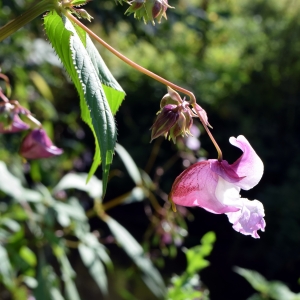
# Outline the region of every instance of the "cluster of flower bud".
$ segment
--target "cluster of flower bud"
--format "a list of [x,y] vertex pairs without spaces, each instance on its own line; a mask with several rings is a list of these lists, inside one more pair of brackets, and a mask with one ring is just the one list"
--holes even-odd
[[175,91],[168,86],[168,92],[162,99],[160,104],[161,110],[157,113],[157,117],[152,127],[151,137],[151,141],[156,138],[160,136],[165,136],[165,138],[172,139],[175,144],[176,138],[179,136],[191,135],[190,130],[193,123],[193,119],[194,114],[190,107],[190,103],[186,101],[181,99],[180,95]]
[[42,128],[40,122],[31,115],[30,111],[23,107],[15,100],[10,101],[6,101],[6,97],[4,98],[1,91],[1,96],[4,101],[0,103],[0,133],[4,134],[15,133],[29,130],[30,126],[22,120],[19,116],[20,114],[25,116],[37,125],[39,128],[34,129],[29,131],[21,143],[19,154],[26,159],[32,159],[47,158],[53,156],[62,154],[63,150],[55,146]]
[[167,8],[172,8],[172,7],[168,5],[168,0],[135,0],[128,2],[131,6],[126,10],[125,14],[129,15],[133,13],[135,18],[139,20],[143,19],[146,24],[150,21],[154,24],[155,24],[154,19],[157,19],[158,23],[160,23],[163,16],[166,20],[167,19],[167,15],[166,14]]

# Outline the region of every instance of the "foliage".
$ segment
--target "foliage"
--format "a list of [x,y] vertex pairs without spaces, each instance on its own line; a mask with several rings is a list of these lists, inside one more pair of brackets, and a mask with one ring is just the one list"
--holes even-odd
[[213,244],[216,238],[214,232],[207,232],[201,239],[201,245],[193,247],[189,249],[185,249],[185,252],[187,260],[187,266],[186,270],[182,275],[178,276],[173,276],[171,280],[172,286],[168,290],[167,299],[178,300],[200,299],[207,300],[209,299],[209,293],[207,289],[203,286],[197,273],[203,269],[209,266],[209,261],[203,258],[207,256],[211,253],[213,248]]
[[290,300],[296,300],[300,299],[300,294],[292,293],[289,288],[283,283],[279,281],[268,281],[259,273],[255,271],[237,267],[236,266],[235,270],[238,274],[244,277],[251,285],[255,290],[259,292],[258,294],[255,294],[248,298],[248,300],[264,300],[262,299],[279,300],[283,299]]
[[[203,233],[209,230],[215,230],[219,238],[211,257],[212,265],[201,274],[201,279],[208,285],[212,299],[226,297],[239,300],[248,297],[252,292],[244,282],[237,286],[231,265],[241,265],[265,271],[267,278],[279,278],[295,290],[300,289],[294,282],[299,273],[299,260],[295,251],[299,246],[299,191],[298,182],[300,166],[298,157],[299,143],[298,133],[299,93],[299,1],[254,0],[228,1],[175,1],[176,9],[168,11],[168,21],[154,27],[137,22],[131,17],[124,19],[125,5],[116,6],[112,0],[102,1],[92,1],[85,7],[96,20],[88,26],[127,56],[149,69],[192,90],[208,112],[218,142],[226,147],[228,137],[242,133],[252,141],[265,166],[263,182],[250,194],[262,200],[266,209],[267,231],[258,242],[250,242],[229,231],[222,219],[216,222],[204,212],[193,210],[194,219],[186,209],[174,215],[165,201],[172,182],[179,172],[201,156],[215,157],[215,151],[207,141],[207,136],[201,134],[202,154],[187,150],[181,138],[176,146],[158,141],[149,145],[149,129],[159,108],[158,101],[165,92],[164,87],[148,79],[116,59],[101,46],[96,45],[109,69],[128,94],[115,117],[118,129],[118,140],[128,150],[139,169],[128,165],[128,171],[133,180],[124,172],[121,160],[116,154],[110,175],[106,199],[103,203],[105,211],[114,207],[110,214],[131,233],[136,241],[141,242],[145,233],[143,246],[152,261],[161,266],[166,277],[177,267],[176,273],[180,273],[183,268],[177,249],[186,239],[187,247],[195,245]],[[94,136],[80,118],[81,112],[77,99],[79,93],[82,103],[82,84],[76,93],[60,62],[54,54],[43,31],[41,18],[38,18],[0,43],[0,62],[2,71],[8,75],[12,83],[12,99],[16,99],[38,117],[50,138],[66,152],[61,157],[24,163],[17,154],[22,133],[11,136],[0,135],[0,156],[13,176],[19,179],[28,194],[35,195],[43,185],[57,203],[68,205],[67,213],[60,204],[60,213],[37,203],[28,201],[29,207],[43,219],[51,218],[53,224],[47,228],[60,234],[65,225],[76,223],[76,216],[68,215],[74,195],[85,214],[93,209],[95,193],[101,193],[99,185],[100,172],[90,179],[91,188],[84,188],[94,153]],[[1,184],[1,226],[5,235],[1,255],[5,258],[0,266],[6,270],[5,285],[15,298],[22,297],[38,283],[37,292],[49,291],[54,299],[63,290],[72,293],[72,282],[76,281],[66,258],[74,268],[77,250],[65,244],[59,246],[64,254],[58,259],[45,237],[36,238],[29,228],[30,215],[18,201],[19,183],[14,190]],[[0,24],[4,25],[28,9],[35,1],[13,1],[1,0],[0,5]],[[114,243],[108,242],[111,234],[105,223],[91,218],[84,221],[99,245],[112,248]],[[59,198],[53,189],[62,178],[69,179],[85,191],[79,193],[69,189],[67,197]],[[98,257],[92,247],[81,250],[84,257]],[[123,274],[111,280],[126,291],[128,286],[121,281]],[[36,266],[31,258],[23,268],[23,258],[31,251],[36,258]],[[23,238],[11,243],[6,242],[20,232],[18,228],[23,228]],[[109,255],[114,262],[116,275],[118,255],[112,251]],[[236,156],[225,149],[224,153],[229,162]],[[59,269],[64,271],[68,289],[64,286]],[[162,214],[155,211],[156,202],[163,207]],[[53,234],[60,242],[70,238]],[[168,262],[169,257],[176,257],[176,264]],[[84,277],[85,272],[77,272],[77,278]],[[131,278],[137,277],[140,272],[131,272]],[[8,287],[13,280],[18,289]],[[92,274],[90,262],[83,259]],[[116,203],[135,203],[117,207]],[[100,79],[108,102],[106,87]],[[72,242],[79,239],[71,232]],[[134,299],[129,290],[126,299]],[[82,41],[85,51],[91,49]],[[47,245],[45,249],[40,244],[40,239]],[[83,38],[77,31],[74,38]],[[37,252],[41,246],[44,255]],[[124,261],[123,270],[129,266]],[[100,239],[94,230],[100,231]],[[44,229],[46,224],[37,224]]]

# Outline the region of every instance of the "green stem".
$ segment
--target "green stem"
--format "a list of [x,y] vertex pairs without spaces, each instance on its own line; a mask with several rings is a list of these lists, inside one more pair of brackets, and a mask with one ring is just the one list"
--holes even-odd
[[119,52],[103,40],[92,31],[83,24],[75,17],[70,13],[66,10],[65,13],[66,17],[75,23],[79,26],[84,30],[93,38],[108,50],[127,64],[129,65],[138,71],[158,81],[167,86],[169,86],[175,90],[176,90],[190,97],[191,101],[191,104],[195,103],[196,99],[193,93],[181,87],[176,85],[143,67],[134,62]]
[[209,136],[217,151],[218,155],[218,161],[222,161],[223,157],[222,152],[216,141],[213,136],[205,122],[200,113],[196,108],[195,110],[200,120],[201,121],[204,128]]
[[[103,40],[92,31],[83,24],[75,17],[68,11],[63,11],[67,18],[75,23],[89,34],[93,38],[108,50],[119,58],[126,63],[138,71],[152,78],[157,81],[178,91],[181,92],[189,97],[191,101],[190,104],[195,107],[196,103],[196,99],[193,93],[181,87],[176,85],[143,67],[134,62],[119,52]],[[212,135],[200,113],[196,110],[198,116],[208,134],[216,149],[218,153],[218,160],[222,162],[222,153],[220,148],[215,140]]]
[[58,5],[52,0],[42,0],[22,14],[2,27],[0,29],[0,42],[7,38],[8,37],[28,23],[30,22],[37,17],[47,11],[54,9]]

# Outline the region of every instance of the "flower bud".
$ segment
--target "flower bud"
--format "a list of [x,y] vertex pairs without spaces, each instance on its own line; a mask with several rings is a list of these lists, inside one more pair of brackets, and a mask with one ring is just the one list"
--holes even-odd
[[[191,127],[193,123],[192,114],[191,110],[187,105],[188,105],[186,101],[185,100],[183,104],[181,107],[181,111],[178,120],[174,126],[170,129],[169,138],[170,139],[172,139],[174,143],[176,143],[176,139],[178,136],[191,135],[190,130]],[[185,108],[184,105],[186,105],[187,106]]]
[[155,122],[151,128],[149,129],[152,129],[151,136],[151,141],[156,138],[162,135],[163,135],[167,136],[168,132],[176,123],[178,119],[180,114],[179,115],[178,105],[168,104],[167,105],[163,107],[161,111],[159,112]]
[[12,118],[9,115],[4,122],[0,122],[0,133],[5,133],[3,134],[10,133],[14,133],[22,131],[29,129],[30,126],[22,121],[18,115],[16,113]]
[[162,99],[160,103],[160,107],[162,108],[166,105],[169,104],[180,105],[183,101],[180,96],[176,91],[169,87],[167,88],[168,92]]
[[60,155],[64,152],[63,151],[62,149],[56,147],[52,142],[43,129],[34,129],[25,137],[22,143],[20,150],[20,155],[27,159],[33,159],[46,158],[51,157],[56,155]]
[[133,13],[135,18],[139,19],[143,19],[146,24],[149,20],[150,21],[154,24],[154,19],[157,19],[159,24],[161,22],[161,18],[163,17],[167,20],[166,11],[168,7],[170,7],[167,0],[134,0],[130,2],[129,1],[130,7],[126,10],[125,14],[129,15]]

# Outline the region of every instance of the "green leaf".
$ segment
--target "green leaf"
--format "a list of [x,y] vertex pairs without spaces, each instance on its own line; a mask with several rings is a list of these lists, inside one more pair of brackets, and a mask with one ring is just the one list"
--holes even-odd
[[1,161],[0,162],[0,190],[1,190],[8,195],[20,201],[20,200],[24,200],[23,197],[24,197],[23,192],[23,187],[21,183],[20,179],[11,174],[7,168],[5,163]]
[[63,177],[55,187],[53,191],[53,192],[57,192],[62,190],[71,189],[78,189],[87,192],[91,198],[95,199],[96,198],[101,198],[102,196],[102,181],[98,179],[94,176],[91,177],[88,183],[85,182],[87,182],[88,174],[84,173],[69,173]]
[[158,297],[165,297],[166,289],[162,278],[159,272],[153,265],[149,258],[145,256],[143,249],[141,246],[127,230],[115,220],[108,216],[104,220],[107,224],[109,228],[119,244],[135,263],[140,269],[144,273],[143,279],[151,291]]
[[215,242],[216,238],[215,233],[213,232],[207,232],[201,239],[201,244],[186,250],[185,252],[187,260],[188,265],[187,268],[187,272],[190,276],[194,274],[204,268],[205,268],[210,264],[208,260],[204,259],[204,257],[208,256],[211,252],[213,248],[213,243]]
[[33,277],[28,276],[24,276],[23,278],[23,282],[30,288],[33,289],[37,287],[38,285],[38,284],[37,280]]
[[69,261],[65,252],[64,248],[61,247],[57,245],[53,245],[53,251],[60,265],[62,276],[64,280],[65,286],[65,292],[68,300],[80,300],[80,297],[73,279],[74,278],[76,274],[71,265]]
[[78,247],[79,253],[84,264],[88,269],[91,275],[103,293],[103,294],[107,294],[107,278],[104,266],[100,259],[96,255],[95,250],[90,247],[89,247],[82,243],[80,243]]
[[0,276],[1,274],[0,279],[2,276],[2,282],[6,285],[10,287],[11,287],[14,285],[13,278],[14,280],[13,274],[13,270],[10,262],[8,256],[6,249],[2,246],[0,244]]
[[22,246],[24,247],[21,247],[19,253],[21,258],[28,263],[28,265],[32,266],[32,267],[36,266],[37,262],[36,256],[34,252],[26,246]]
[[136,185],[141,186],[142,184],[142,180],[141,175],[138,168],[135,163],[131,156],[129,154],[124,147],[117,143],[116,144],[115,149],[118,154],[122,160],[130,176],[135,183]]
[[256,291],[258,291],[262,293],[267,293],[268,289],[268,282],[262,275],[255,271],[250,270],[238,267],[236,267],[235,266],[234,271],[246,279]]
[[115,79],[105,64],[97,49],[87,34],[82,30],[86,35],[86,48],[91,60],[94,65],[101,82],[112,113],[115,114],[119,108],[125,96],[125,93],[121,87]]
[[[103,197],[105,194],[110,166],[112,162],[117,132],[112,112],[115,112],[121,101],[120,91],[111,91],[107,94],[111,98],[108,102],[99,75],[107,72],[99,72],[99,67],[103,69],[103,61],[99,59],[100,55],[95,55],[90,39],[86,36],[86,43],[81,42],[85,33],[75,25],[74,25],[64,16],[60,17],[56,12],[51,12],[45,17],[44,21],[46,32],[53,46],[73,81],[80,96],[80,102],[82,117],[85,122],[89,125],[94,135],[96,143],[96,148],[93,165],[90,170],[88,180],[93,174],[102,160],[103,188]],[[90,56],[90,51],[93,55],[92,59]],[[80,36],[76,33],[80,31]]]

